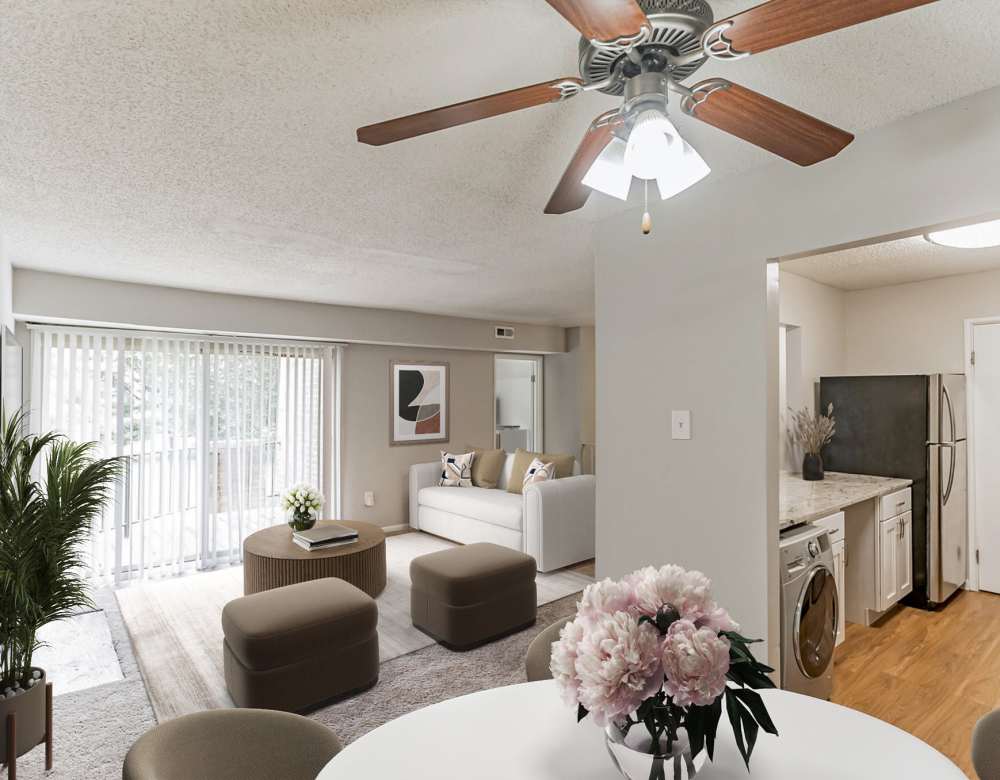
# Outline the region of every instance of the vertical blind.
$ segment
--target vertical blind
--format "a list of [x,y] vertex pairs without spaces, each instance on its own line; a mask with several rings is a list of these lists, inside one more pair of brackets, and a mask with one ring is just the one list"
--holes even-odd
[[335,506],[333,470],[336,372],[336,347],[163,333],[112,332],[78,328],[32,326],[30,420],[33,431],[57,431],[77,441],[95,441],[102,455],[124,457],[124,476],[115,499],[92,529],[88,559],[92,574],[121,580],[136,576],[157,576],[241,560],[243,539],[256,530],[282,521],[279,494],[295,483],[306,482],[325,490],[328,508]]

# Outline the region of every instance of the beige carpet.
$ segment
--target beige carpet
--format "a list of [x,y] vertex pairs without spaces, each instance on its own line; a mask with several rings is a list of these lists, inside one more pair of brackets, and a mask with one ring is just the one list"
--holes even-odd
[[[228,568],[164,580],[135,583],[117,590],[116,595],[158,721],[205,709],[233,706],[225,688],[222,661],[221,611],[227,602],[242,595],[242,567]],[[387,588],[378,598],[380,654],[382,663],[434,644],[427,636],[412,627],[409,616],[409,563],[416,556],[454,546],[450,542],[422,533],[411,533],[387,538]],[[537,576],[538,604],[543,605],[581,591],[593,579],[579,572],[565,570]]]

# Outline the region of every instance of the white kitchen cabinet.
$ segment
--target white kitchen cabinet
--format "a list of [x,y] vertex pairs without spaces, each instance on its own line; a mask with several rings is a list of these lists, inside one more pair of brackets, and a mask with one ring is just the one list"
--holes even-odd
[[883,612],[888,609],[902,598],[912,592],[912,512],[907,512],[901,515],[880,521],[879,546],[879,577],[879,596],[878,611]]
[[913,589],[912,566],[912,512],[907,512],[898,518],[901,526],[899,542],[897,549],[897,575],[898,597],[902,598],[911,593]]
[[834,574],[838,598],[838,620],[836,640],[836,645],[840,645],[844,641],[846,633],[846,543],[842,540],[833,544],[831,549],[833,554]]

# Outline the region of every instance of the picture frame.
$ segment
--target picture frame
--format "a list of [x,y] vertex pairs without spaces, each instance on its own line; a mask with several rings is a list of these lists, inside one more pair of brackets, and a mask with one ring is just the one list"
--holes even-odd
[[447,443],[450,439],[450,367],[448,362],[420,361],[393,361],[389,364],[389,446]]

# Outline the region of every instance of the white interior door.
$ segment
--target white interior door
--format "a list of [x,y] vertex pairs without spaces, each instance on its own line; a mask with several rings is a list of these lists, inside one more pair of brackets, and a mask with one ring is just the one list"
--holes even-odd
[[1000,323],[988,324],[978,324],[973,327],[973,346],[975,353],[975,363],[972,379],[974,422],[974,479],[976,526],[980,559],[980,588],[1000,594]]

